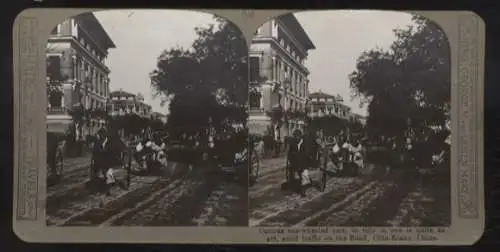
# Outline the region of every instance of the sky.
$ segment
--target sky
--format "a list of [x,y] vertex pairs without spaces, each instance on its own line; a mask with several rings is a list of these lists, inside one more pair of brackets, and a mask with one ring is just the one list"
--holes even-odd
[[295,13],[296,17],[314,44],[316,49],[309,52],[309,56],[307,60],[307,66],[310,72],[310,92],[320,91],[334,95],[340,94],[344,99],[344,103],[352,108],[352,112],[367,116],[366,107],[361,108],[358,97],[353,99],[349,84],[348,75],[355,70],[357,59],[363,51],[373,49],[377,47],[388,48],[395,39],[393,28],[404,28],[412,23],[410,14],[391,11],[358,11],[338,10],[336,11],[312,11]]
[[[376,11],[316,11],[300,12],[295,15],[317,48],[310,52],[307,65],[310,71],[310,92],[321,91],[335,95],[339,94],[344,97],[345,104],[352,107],[352,111],[362,115],[366,115],[366,108],[361,108],[358,99],[351,100],[351,92],[349,88],[348,74],[355,70],[356,59],[364,51],[379,47],[386,48],[395,40],[393,29],[399,27],[403,28],[411,23],[411,15],[400,12]],[[146,102],[152,105],[154,111],[166,113],[168,108],[159,106],[161,101],[153,99],[150,85],[149,74],[156,66],[156,60],[163,50],[178,46],[189,47],[196,37],[194,28],[200,26],[207,26],[215,22],[210,14],[185,11],[159,10],[113,10],[94,13],[115,43],[117,48],[111,49],[106,63],[110,69],[111,90],[122,89],[127,92],[143,94]]]

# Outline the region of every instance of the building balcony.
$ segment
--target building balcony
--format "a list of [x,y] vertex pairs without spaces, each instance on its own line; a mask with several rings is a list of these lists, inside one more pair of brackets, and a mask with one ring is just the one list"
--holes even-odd
[[328,117],[331,116],[336,117],[340,119],[345,119],[345,120],[349,119],[349,115],[343,115],[340,113],[330,112],[324,111],[326,112],[319,111],[315,111],[317,112],[309,112],[309,117],[314,118]]
[[147,112],[139,111],[135,111],[131,109],[114,109],[116,110],[110,109],[107,113],[111,116],[122,116],[134,114],[140,117],[147,118],[151,118],[151,113]]
[[250,116],[255,115],[261,116],[262,115],[265,113],[265,109],[264,108],[256,107],[250,107],[249,112],[249,114]]
[[68,111],[67,108],[61,107],[51,107],[47,108],[47,115],[56,115],[67,114]]

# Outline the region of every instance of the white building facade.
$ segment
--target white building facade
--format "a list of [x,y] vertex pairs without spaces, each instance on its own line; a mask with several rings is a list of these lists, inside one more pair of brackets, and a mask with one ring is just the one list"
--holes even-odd
[[309,71],[306,66],[307,59],[309,51],[316,48],[296,18],[293,14],[286,14],[270,21],[260,27],[253,38],[249,53],[250,71],[250,90],[249,101],[250,109],[248,125],[251,133],[264,134],[270,130],[275,132],[282,139],[296,129],[303,129],[305,121],[295,118],[289,118],[288,125],[284,124],[279,127],[273,123],[270,114],[273,110],[279,109],[291,112],[305,112],[309,85]]
[[[64,132],[72,122],[71,118],[68,113],[69,109],[81,105],[87,109],[104,108],[109,95],[109,70],[105,63],[110,48],[116,48],[114,43],[96,18],[92,13],[85,13],[73,17],[59,24],[50,32],[46,48],[47,64],[47,85],[59,90],[48,95],[47,116],[47,127],[49,131]],[[98,124],[103,122],[94,122]]]

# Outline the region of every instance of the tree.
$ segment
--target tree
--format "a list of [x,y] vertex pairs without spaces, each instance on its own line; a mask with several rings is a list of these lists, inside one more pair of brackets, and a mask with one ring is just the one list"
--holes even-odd
[[355,72],[350,74],[351,87],[354,91],[356,96],[361,97],[363,102],[368,103],[368,115],[366,128],[371,136],[381,136],[398,139],[400,146],[409,135],[416,141],[424,142],[431,138],[440,139],[438,143],[427,143],[429,152],[424,159],[429,160],[428,155],[441,152],[445,147],[443,137],[432,137],[436,135],[449,135],[450,106],[450,49],[448,41],[443,31],[433,22],[422,17],[413,16],[414,24],[404,29],[398,29],[394,30],[396,38],[389,50],[376,49],[365,52],[358,58]]
[[179,47],[166,50],[158,57],[156,69],[151,73],[151,83],[156,92],[156,96],[164,98],[163,102],[169,101],[170,112],[168,116],[168,128],[173,134],[184,133],[195,133],[206,127],[210,121],[214,127],[222,128],[228,123],[241,122],[246,123],[246,109],[245,116],[240,115],[247,102],[248,86],[247,46],[243,35],[236,26],[224,19],[215,16],[218,25],[211,25],[205,28],[199,27],[195,29],[198,38],[193,42],[192,47],[188,49]]

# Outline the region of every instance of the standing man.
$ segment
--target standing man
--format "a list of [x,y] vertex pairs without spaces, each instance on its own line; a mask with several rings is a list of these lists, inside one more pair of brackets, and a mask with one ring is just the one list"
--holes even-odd
[[[290,174],[289,179],[290,184],[297,186],[298,193],[303,197],[305,196],[304,184],[302,183],[303,175],[304,170],[308,167],[309,159],[308,150],[307,152],[306,145],[303,135],[301,131],[297,129],[293,134],[293,141],[291,141],[290,146],[288,152],[288,157],[289,163],[288,170],[289,168],[288,174]],[[295,178],[297,174],[299,178],[297,182]]]
[[102,127],[98,132],[98,139],[95,145],[93,150],[92,157],[94,161],[94,176],[98,177],[99,172],[103,175],[106,187],[105,190],[105,194],[109,197],[111,187],[115,184],[115,180],[113,172],[110,163],[113,158],[111,144],[111,138],[109,133]]
[[93,162],[92,171],[93,178],[99,178],[99,173],[101,173],[104,177],[104,173],[106,166],[106,158],[104,151],[104,141],[106,141],[106,130],[102,127],[97,133],[97,138],[92,150],[92,158]]

